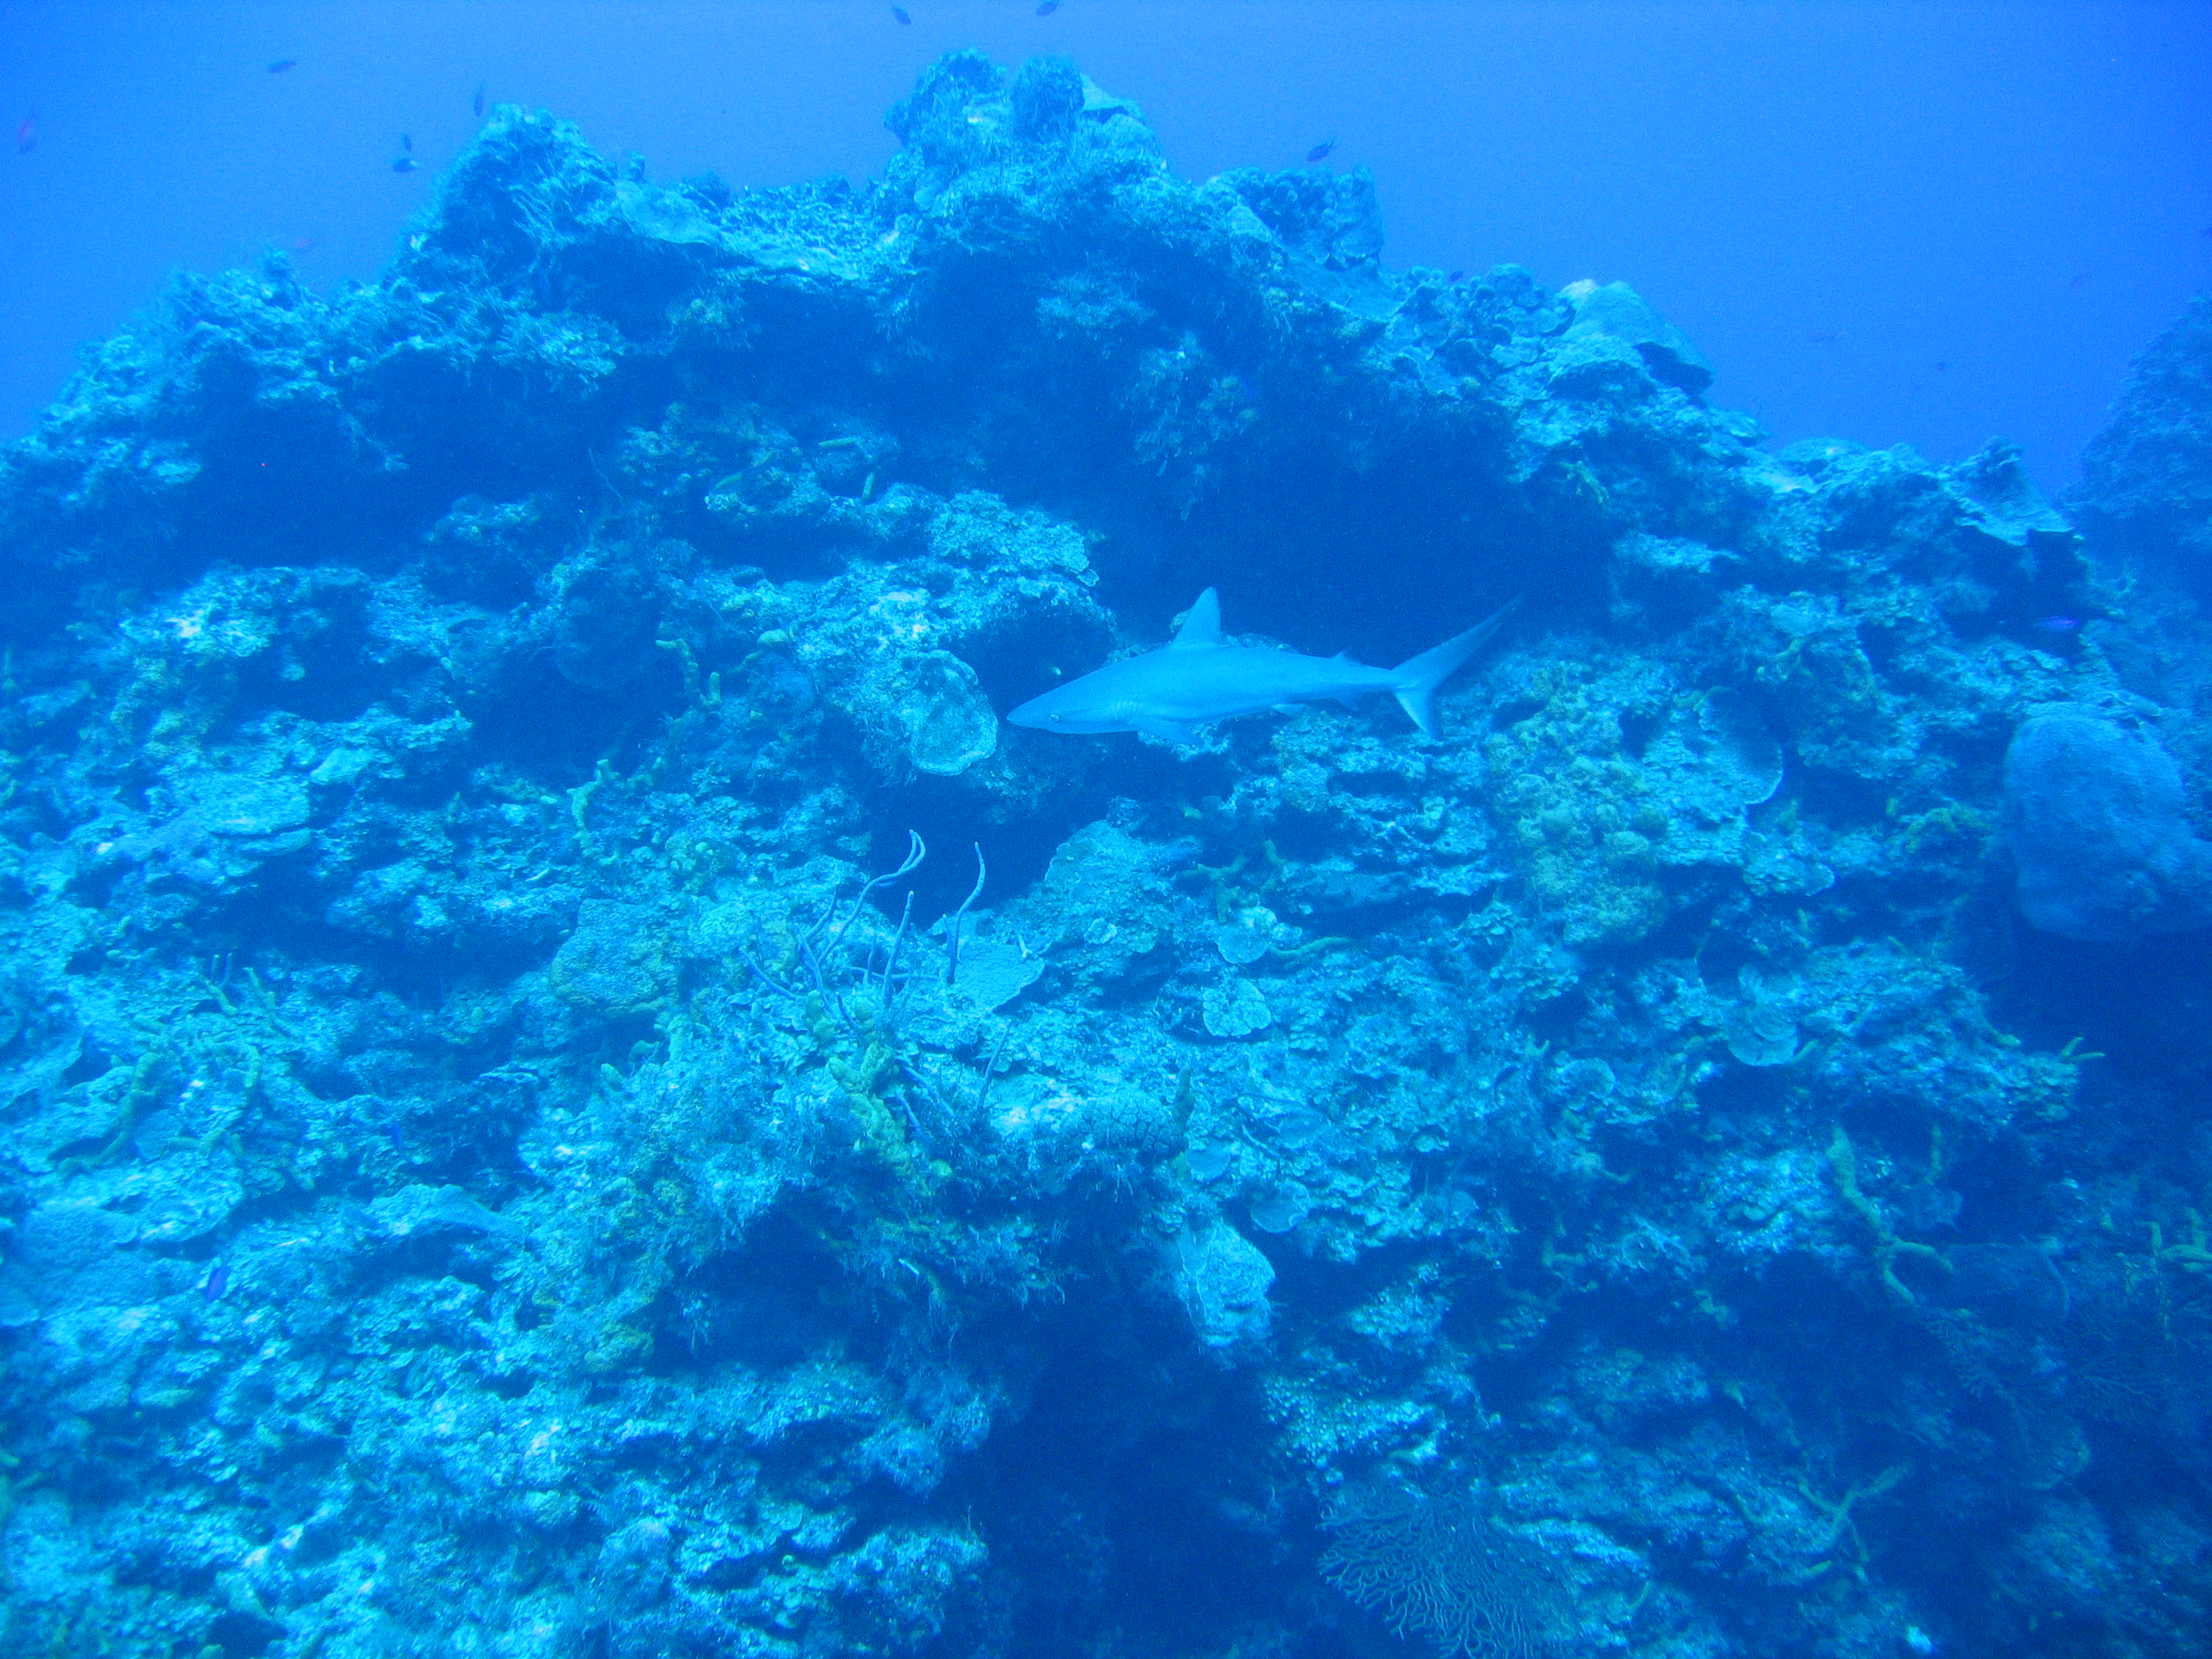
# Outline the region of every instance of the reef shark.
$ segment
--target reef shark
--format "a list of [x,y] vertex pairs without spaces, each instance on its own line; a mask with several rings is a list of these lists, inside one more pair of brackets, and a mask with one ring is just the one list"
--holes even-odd
[[1510,603],[1483,622],[1391,669],[1366,666],[1342,654],[1328,659],[1230,643],[1222,636],[1218,595],[1211,586],[1198,598],[1173,640],[1164,647],[1103,667],[1018,706],[1006,717],[1013,725],[1071,734],[1140,731],[1180,744],[1194,743],[1198,726],[1270,708],[1293,713],[1302,703],[1333,698],[1351,705],[1362,695],[1389,691],[1424,734],[1437,736],[1434,699],[1442,684],[1482,646],[1512,608]]

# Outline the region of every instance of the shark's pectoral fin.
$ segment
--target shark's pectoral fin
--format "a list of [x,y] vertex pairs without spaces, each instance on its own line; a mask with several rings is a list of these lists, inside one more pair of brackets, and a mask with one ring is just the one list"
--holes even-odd
[[1158,717],[1148,717],[1137,720],[1134,724],[1137,730],[1179,745],[1194,745],[1199,741],[1197,727],[1189,724],[1178,722]]

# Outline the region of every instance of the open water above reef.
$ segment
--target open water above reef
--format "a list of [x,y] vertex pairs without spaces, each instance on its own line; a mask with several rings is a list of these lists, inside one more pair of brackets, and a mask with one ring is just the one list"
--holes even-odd
[[[2002,443],[1954,467],[1838,441],[1784,447],[1705,398],[1711,367],[1629,288],[1385,270],[1371,180],[1319,171],[1175,178],[1139,112],[1063,62],[952,55],[891,113],[902,150],[870,187],[647,184],[547,115],[496,109],[380,282],[318,300],[285,264],[177,283],[0,461],[6,688],[0,722],[0,1641],[9,1651],[176,1655],[2164,1655],[2212,1651],[2208,951],[2206,524],[2212,520],[2212,309],[2202,303],[2153,349],[2066,513],[2039,499]],[[1512,602],[1425,738],[1382,696],[1158,736],[1060,736],[1000,716],[1119,656],[1158,647],[1209,586],[1233,641],[1397,665]]]

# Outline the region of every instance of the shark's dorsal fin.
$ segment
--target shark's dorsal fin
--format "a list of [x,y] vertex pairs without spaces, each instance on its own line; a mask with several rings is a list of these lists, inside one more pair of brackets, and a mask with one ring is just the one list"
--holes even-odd
[[1188,611],[1170,648],[1188,648],[1217,647],[1222,643],[1218,599],[1215,588],[1209,587],[1201,593]]

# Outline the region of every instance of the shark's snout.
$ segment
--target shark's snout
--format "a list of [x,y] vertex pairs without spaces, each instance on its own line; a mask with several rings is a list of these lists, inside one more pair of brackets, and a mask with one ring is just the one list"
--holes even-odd
[[1004,717],[1010,725],[1073,734],[1127,728],[1124,726],[1102,725],[1095,712],[1071,706],[1064,688],[1060,688],[1018,706]]

